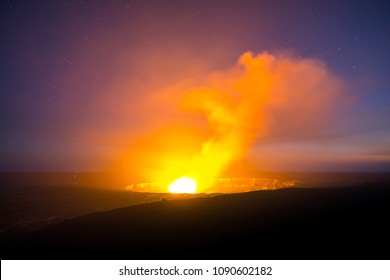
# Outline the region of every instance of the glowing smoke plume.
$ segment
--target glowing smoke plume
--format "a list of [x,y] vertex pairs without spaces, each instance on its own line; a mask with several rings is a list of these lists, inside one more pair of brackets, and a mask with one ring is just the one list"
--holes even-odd
[[[199,191],[206,191],[212,182],[234,161],[245,157],[250,147],[262,136],[272,136],[280,139],[305,137],[319,132],[331,113],[342,88],[340,80],[332,75],[325,69],[320,61],[309,59],[297,59],[289,57],[279,57],[266,53],[255,56],[249,52],[243,54],[236,65],[228,70],[208,74],[208,78],[200,85],[177,86],[161,94],[166,100],[174,100],[180,104],[176,122],[171,122],[168,129],[162,129],[159,133],[137,140],[134,144],[131,154],[136,163],[131,168],[137,168],[142,172],[152,172],[154,180],[166,184],[182,176],[194,177],[198,181]],[[141,163],[135,158],[142,158],[146,163]],[[180,127],[174,126],[180,122]]]

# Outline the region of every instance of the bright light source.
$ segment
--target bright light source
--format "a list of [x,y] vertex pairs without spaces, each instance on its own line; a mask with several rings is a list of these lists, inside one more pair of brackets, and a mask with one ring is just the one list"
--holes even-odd
[[189,193],[193,194],[196,193],[197,183],[195,179],[185,176],[176,180],[168,186],[168,189],[170,193]]

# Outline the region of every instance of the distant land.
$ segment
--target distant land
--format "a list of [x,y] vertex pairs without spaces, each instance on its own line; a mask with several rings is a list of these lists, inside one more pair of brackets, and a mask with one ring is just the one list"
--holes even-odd
[[[2,259],[390,259],[390,244],[388,223],[390,210],[390,193],[389,174],[322,174],[322,180],[318,174],[296,174],[297,178],[304,180],[302,186],[270,191],[261,191],[233,194],[207,194],[191,196],[137,193],[93,188],[54,186],[53,182],[39,185],[31,181],[24,184],[3,181],[1,188],[1,211],[0,254]],[[45,222],[38,222],[48,216],[54,218]],[[311,175],[313,187],[309,188]],[[321,185],[320,181],[329,183]]]

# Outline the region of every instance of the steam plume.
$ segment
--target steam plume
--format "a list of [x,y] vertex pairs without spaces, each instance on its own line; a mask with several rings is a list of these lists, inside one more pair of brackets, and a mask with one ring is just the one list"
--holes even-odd
[[[195,85],[190,83],[175,87],[158,95],[160,100],[174,100],[173,104],[179,104],[175,121],[165,125],[170,129],[163,129],[158,133],[133,142],[132,158],[144,158],[149,164],[136,164],[141,169],[155,165],[154,175],[156,180],[167,182],[181,176],[195,177],[204,191],[233,161],[246,157],[250,147],[261,137],[270,136],[280,139],[306,137],[321,131],[329,118],[342,90],[342,84],[340,80],[325,69],[320,61],[312,59],[299,59],[287,56],[276,56],[265,52],[257,55],[247,52],[240,57],[237,64],[229,70],[210,73],[202,84]],[[181,134],[178,130],[185,131]]]

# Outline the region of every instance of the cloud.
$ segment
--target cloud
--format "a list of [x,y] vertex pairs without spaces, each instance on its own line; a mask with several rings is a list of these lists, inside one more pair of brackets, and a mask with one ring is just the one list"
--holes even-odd
[[[192,79],[188,78],[177,84],[148,96],[145,117],[152,129],[160,129],[160,132],[134,138],[130,153],[131,159],[123,160],[131,163],[128,167],[137,173],[141,173],[153,179],[168,182],[181,176],[195,177],[206,186],[230,165],[246,157],[250,148],[258,139],[269,137],[274,139],[285,140],[308,137],[321,133],[330,123],[332,116],[345,103],[343,95],[343,84],[341,80],[327,71],[319,60],[311,59],[301,59],[283,55],[274,55],[265,52],[257,55],[248,52],[241,55],[236,65],[227,69],[203,74],[204,79]],[[187,63],[191,68],[191,60]]]

